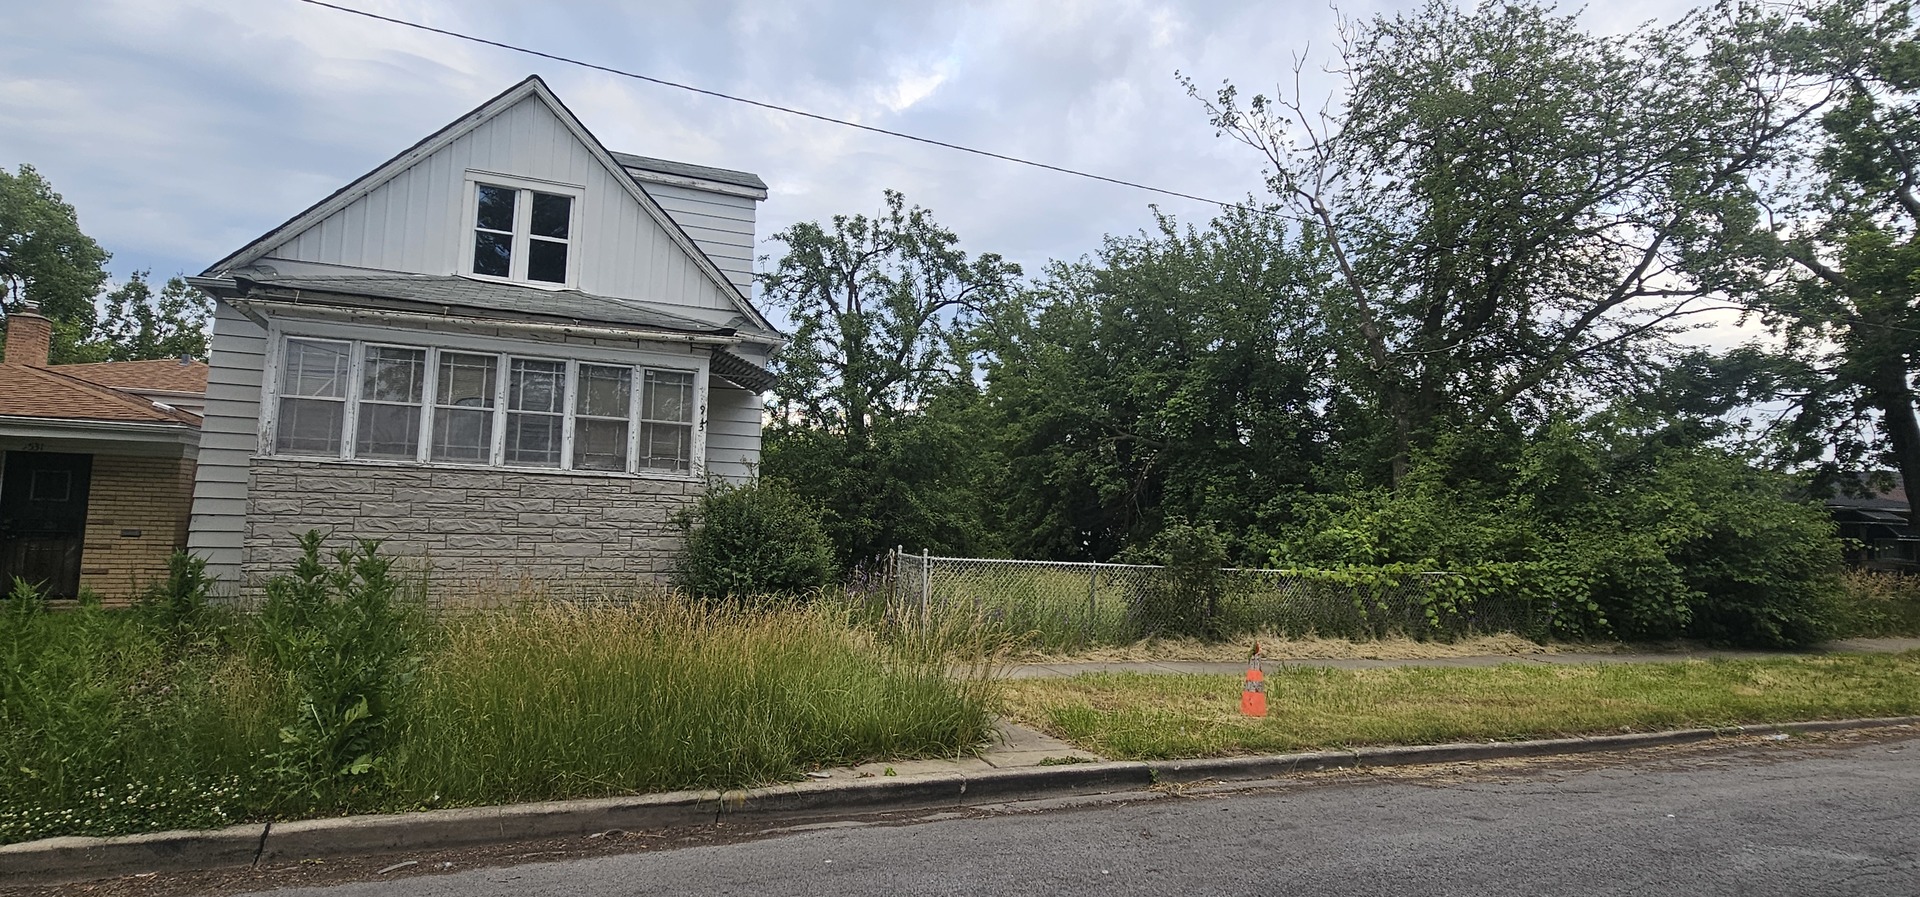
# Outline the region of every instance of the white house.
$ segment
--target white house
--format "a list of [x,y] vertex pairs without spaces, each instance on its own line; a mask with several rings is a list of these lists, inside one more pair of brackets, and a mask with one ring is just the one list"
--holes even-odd
[[391,552],[425,558],[437,583],[527,578],[618,584],[668,571],[679,542],[669,516],[703,492],[709,477],[750,478],[758,459],[766,359],[782,337],[750,303],[756,205],[768,192],[753,174],[609,152],[537,77],[530,77],[218,262],[191,282],[216,298],[217,309],[188,544],[223,581],[244,587],[289,566],[299,533],[315,528],[343,538],[381,538]]

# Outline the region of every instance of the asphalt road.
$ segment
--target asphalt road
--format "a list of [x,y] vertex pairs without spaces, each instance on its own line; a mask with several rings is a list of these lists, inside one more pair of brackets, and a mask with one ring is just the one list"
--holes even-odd
[[1302,781],[1263,791],[1169,797],[1142,803],[962,817],[914,824],[812,830],[739,843],[429,875],[314,889],[273,891],[274,897],[380,895],[510,895],[514,897],[664,894],[815,895],[1547,895],[1920,895],[1920,736],[1827,745],[1759,745],[1673,757],[1602,761],[1600,767],[1517,766]]

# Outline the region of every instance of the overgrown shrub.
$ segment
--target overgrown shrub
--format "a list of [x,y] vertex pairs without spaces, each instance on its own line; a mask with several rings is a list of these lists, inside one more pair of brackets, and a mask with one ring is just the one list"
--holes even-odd
[[1143,549],[1123,555],[1126,562],[1161,566],[1140,590],[1137,607],[1141,635],[1217,638],[1221,635],[1221,603],[1228,582],[1224,570],[1230,562],[1225,537],[1210,524],[1174,520],[1158,532]]
[[294,718],[279,731],[281,746],[274,756],[272,772],[286,806],[342,807],[371,806],[378,798],[395,736],[403,695],[418,666],[416,609],[403,606],[391,558],[379,554],[377,541],[363,540],[335,552],[331,566],[321,560],[322,535],[311,530],[300,538],[302,553],[292,573],[276,577],[266,585],[266,600],[260,616],[260,643],[271,663],[291,684],[297,703]]
[[156,631],[175,654],[210,647],[225,628],[215,619],[223,616],[208,603],[212,582],[206,574],[206,560],[177,550],[168,560],[169,577],[149,588],[136,604],[143,620]]
[[1513,584],[1560,637],[1650,640],[1690,637],[1723,644],[1778,648],[1814,642],[1833,634],[1839,556],[1830,521],[1820,509],[1788,500],[1794,484],[1714,449],[1671,447],[1641,433],[1597,427],[1590,432],[1565,424],[1549,427],[1495,475],[1457,482],[1445,458],[1424,458],[1398,489],[1364,491],[1300,502],[1300,516],[1273,556],[1276,566],[1332,568],[1407,565],[1460,572],[1512,564]]
[[780,482],[766,479],[738,486],[715,480],[693,508],[675,517],[686,534],[686,546],[676,578],[679,585],[697,598],[712,599],[803,593],[826,584],[835,572],[833,556],[818,515]]

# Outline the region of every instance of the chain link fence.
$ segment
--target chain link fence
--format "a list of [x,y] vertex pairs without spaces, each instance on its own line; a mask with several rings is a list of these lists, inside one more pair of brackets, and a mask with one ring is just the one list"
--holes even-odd
[[1470,597],[1454,572],[1352,574],[1346,571],[1219,570],[1216,576],[1179,576],[1159,566],[1077,562],[1045,562],[944,557],[895,551],[889,556],[884,588],[878,590],[891,620],[933,622],[967,618],[1033,639],[1038,647],[1065,649],[1095,645],[1119,645],[1150,637],[1234,638],[1259,633],[1290,637],[1316,636],[1364,639],[1395,635],[1439,641],[1495,632],[1536,633],[1540,621],[1528,602],[1512,596]]

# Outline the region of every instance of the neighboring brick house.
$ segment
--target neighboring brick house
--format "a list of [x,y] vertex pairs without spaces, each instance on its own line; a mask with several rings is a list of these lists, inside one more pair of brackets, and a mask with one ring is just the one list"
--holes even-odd
[[200,423],[197,413],[209,369],[204,362],[184,360],[48,365],[51,322],[29,307],[8,314],[4,357],[0,359],[0,592],[8,591],[17,576],[56,598],[74,598],[84,590],[112,603],[126,602],[166,575],[169,554],[185,546]]
[[757,467],[767,358],[783,338],[750,303],[755,209],[767,186],[752,174],[609,152],[537,78],[528,78],[188,280],[216,299],[210,376],[188,544],[219,580],[244,592],[291,565],[300,533],[317,528],[335,539],[371,538],[429,568],[443,600],[455,600],[462,584],[533,579],[600,588],[651,580],[670,571],[680,544],[671,514],[695,501],[712,477],[746,481]]

